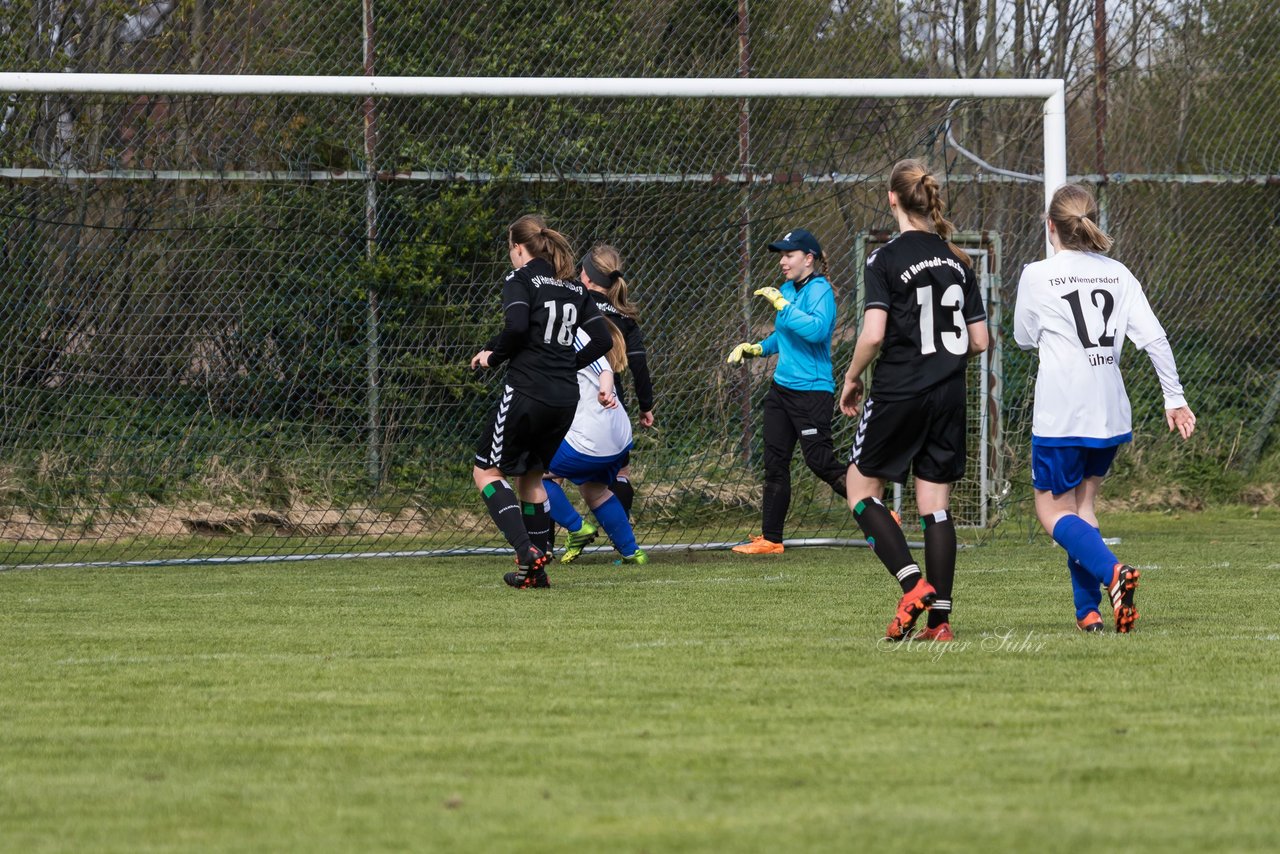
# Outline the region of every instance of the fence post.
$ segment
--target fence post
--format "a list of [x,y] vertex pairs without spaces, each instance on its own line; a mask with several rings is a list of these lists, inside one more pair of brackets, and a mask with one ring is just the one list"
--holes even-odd
[[[381,437],[380,424],[378,303],[374,277],[370,274],[367,291],[366,335],[367,413],[368,442],[366,464],[370,488],[376,493],[381,483]],[[377,234],[376,108],[373,95],[366,95],[363,106],[365,167],[367,175],[365,207],[366,233],[366,260],[371,266],[376,254]],[[363,55],[365,76],[374,76],[374,35],[373,0],[362,0],[363,12]]]

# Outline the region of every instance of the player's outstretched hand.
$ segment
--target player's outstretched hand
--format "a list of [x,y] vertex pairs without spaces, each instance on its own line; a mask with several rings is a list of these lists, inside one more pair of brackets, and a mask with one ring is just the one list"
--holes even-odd
[[840,410],[845,416],[852,417],[857,416],[864,391],[864,385],[861,377],[851,380],[846,377],[842,390],[840,400]]
[[780,311],[790,304],[776,287],[764,287],[754,291],[755,295],[763,297],[770,302],[775,309]]
[[475,369],[482,367],[486,368],[490,367],[489,358],[492,354],[492,351],[486,350],[481,350],[474,355],[470,362],[470,368]]
[[726,362],[732,364],[740,363],[744,357],[758,357],[763,355],[763,350],[762,345],[744,342],[733,348]]
[[1178,432],[1184,440],[1189,438],[1195,430],[1196,417],[1187,405],[1174,409],[1166,410],[1166,420],[1170,430]]

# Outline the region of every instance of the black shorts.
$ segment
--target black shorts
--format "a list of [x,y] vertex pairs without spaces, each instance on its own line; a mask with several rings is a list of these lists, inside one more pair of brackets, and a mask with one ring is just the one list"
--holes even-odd
[[959,375],[929,390],[919,397],[903,400],[866,399],[849,460],[863,475],[903,484],[910,472],[922,480],[938,483],[954,483],[963,477],[966,467],[966,387],[964,375]]
[[551,406],[504,385],[503,395],[498,405],[491,414],[478,444],[474,460],[476,466],[483,469],[494,468],[509,476],[521,475],[531,470],[546,470],[573,422],[576,406]]

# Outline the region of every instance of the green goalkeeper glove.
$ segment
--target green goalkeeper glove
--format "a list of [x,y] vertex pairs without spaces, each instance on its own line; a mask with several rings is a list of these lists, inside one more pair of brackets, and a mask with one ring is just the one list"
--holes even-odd
[[776,287],[764,287],[754,291],[754,294],[763,297],[771,303],[776,310],[780,311],[790,304]]
[[732,364],[740,363],[744,357],[758,357],[763,355],[763,349],[761,345],[744,342],[733,348],[726,362]]

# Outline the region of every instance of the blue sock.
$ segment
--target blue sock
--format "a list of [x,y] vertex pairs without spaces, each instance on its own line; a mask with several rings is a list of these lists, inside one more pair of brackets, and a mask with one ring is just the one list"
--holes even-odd
[[605,502],[592,511],[619,552],[626,557],[634,555],[638,548],[631,525],[624,507],[617,497],[611,495]]
[[1055,525],[1052,533],[1053,539],[1067,551],[1068,556],[1080,564],[1087,575],[1099,585],[1109,585],[1115,565],[1119,561],[1103,541],[1099,531],[1075,514],[1062,517]]
[[1077,620],[1083,619],[1091,610],[1100,612],[1101,594],[1101,588],[1095,579],[1073,558],[1067,557],[1067,564],[1070,574]]
[[543,482],[550,504],[550,516],[556,524],[570,532],[577,532],[582,527],[583,518],[574,507],[559,484],[549,479]]

